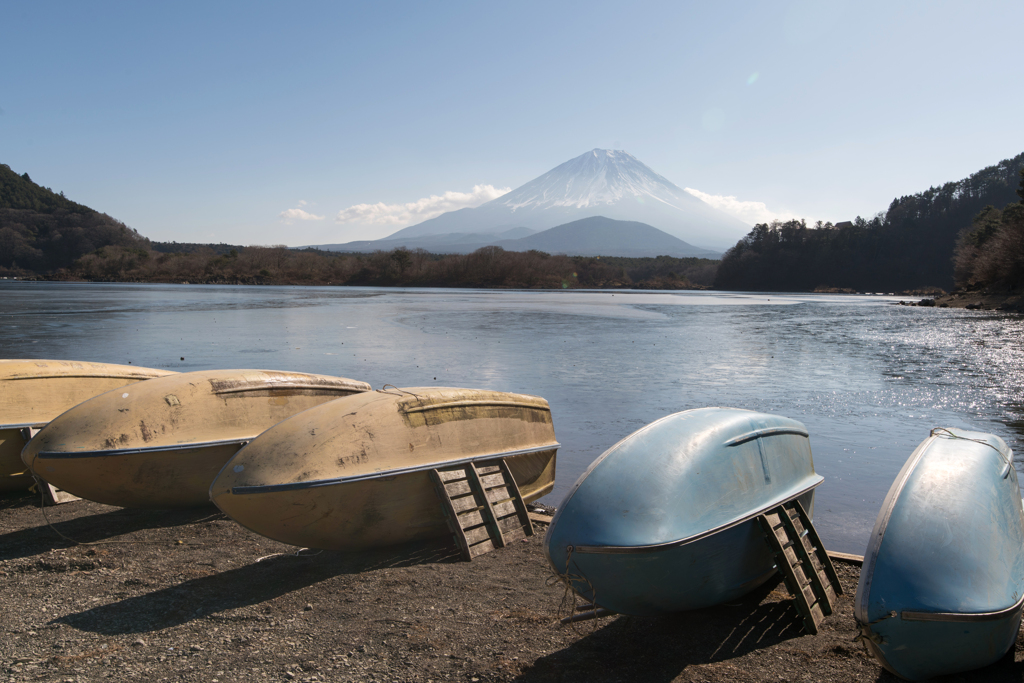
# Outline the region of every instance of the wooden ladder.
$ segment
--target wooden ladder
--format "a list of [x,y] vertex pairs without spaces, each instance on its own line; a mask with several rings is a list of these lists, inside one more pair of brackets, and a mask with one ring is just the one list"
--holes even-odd
[[431,470],[437,493],[443,504],[447,522],[466,561],[513,541],[533,535],[534,529],[520,491],[504,459],[499,459]]
[[811,522],[799,501],[795,499],[775,508],[758,518],[768,543],[775,553],[777,567],[782,574],[789,592],[794,595],[797,608],[803,619],[805,630],[812,635],[818,633],[818,627],[825,617],[833,613],[837,596],[843,592],[835,569]]

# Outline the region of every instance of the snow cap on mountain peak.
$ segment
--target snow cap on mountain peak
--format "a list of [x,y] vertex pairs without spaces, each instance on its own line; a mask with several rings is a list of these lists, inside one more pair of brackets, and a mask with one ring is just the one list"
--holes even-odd
[[540,231],[590,216],[602,216],[615,220],[645,223],[693,245],[722,249],[729,247],[749,231],[749,227],[734,218],[715,209],[658,174],[632,155],[622,150],[595,148],[558,166],[508,193],[474,208],[450,212],[395,233],[389,239],[453,233],[487,233],[522,227]]
[[627,197],[646,199],[678,205],[680,197],[687,204],[683,191],[625,151],[596,148],[558,166],[547,173],[496,200],[514,211],[524,208],[561,207],[585,208],[600,205],[615,204]]

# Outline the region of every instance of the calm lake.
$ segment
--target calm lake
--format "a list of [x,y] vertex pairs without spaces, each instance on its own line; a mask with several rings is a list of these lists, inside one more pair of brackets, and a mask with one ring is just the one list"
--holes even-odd
[[817,490],[815,521],[829,549],[862,554],[884,494],[911,451],[935,426],[954,426],[995,433],[1007,441],[1020,459],[1024,414],[1024,317],[983,312],[894,306],[892,297],[692,292],[527,291],[31,283],[0,280],[0,357],[68,359],[132,364],[183,371],[220,368],[282,369],[343,376],[380,385],[477,387],[539,395],[550,401],[560,448],[556,489],[544,502],[556,505],[591,461],[623,437],[668,413],[705,406],[732,406],[779,414],[800,420],[809,428],[816,469],[826,480]]

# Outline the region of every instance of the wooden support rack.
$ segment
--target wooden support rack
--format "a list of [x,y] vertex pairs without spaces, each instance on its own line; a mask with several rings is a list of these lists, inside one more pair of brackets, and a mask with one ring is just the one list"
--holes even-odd
[[794,499],[758,517],[768,543],[775,553],[778,570],[782,573],[789,592],[794,595],[796,606],[802,617],[805,629],[809,634],[817,634],[819,626],[823,619],[833,613],[837,596],[843,592],[835,569],[810,520],[799,501]]
[[[80,500],[80,498],[55,487],[39,477],[33,474],[36,481],[36,486],[43,498],[42,504],[51,506]],[[26,443],[29,441],[40,431],[41,427],[26,427],[21,430],[21,436]]]
[[466,561],[513,541],[533,535],[534,529],[520,491],[504,459],[499,459],[431,470],[437,493],[444,507],[448,524]]

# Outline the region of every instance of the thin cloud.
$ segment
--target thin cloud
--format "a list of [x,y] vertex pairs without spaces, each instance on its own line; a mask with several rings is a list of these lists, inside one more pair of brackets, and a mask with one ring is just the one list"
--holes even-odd
[[[306,211],[301,208],[293,208],[282,212],[279,216],[284,223],[290,224],[296,221],[315,221],[324,220],[326,216],[319,216]],[[300,207],[309,204],[304,200],[300,200],[298,203]]]
[[[734,196],[712,195],[686,186],[684,190],[715,208],[735,217],[748,224],[769,223],[773,220],[786,221],[792,219],[807,218],[788,211],[770,211],[764,202],[748,201],[743,201]],[[808,219],[809,224],[814,221]]]
[[414,202],[394,204],[377,203],[373,204],[358,204],[342,210],[335,216],[335,221],[340,224],[358,223],[368,225],[385,225],[392,226],[407,225],[436,217],[445,212],[474,207],[497,198],[511,191],[511,188],[496,188],[491,185],[476,185],[471,192],[448,191],[441,195],[432,195]]

